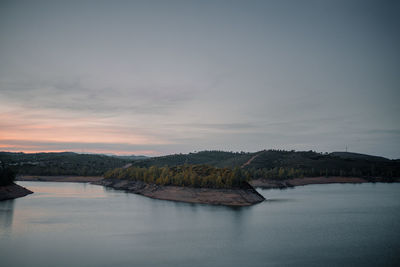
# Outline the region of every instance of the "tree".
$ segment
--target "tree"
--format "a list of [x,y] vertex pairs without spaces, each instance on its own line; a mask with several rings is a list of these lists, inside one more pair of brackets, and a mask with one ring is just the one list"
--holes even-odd
[[10,168],[8,167],[4,167],[4,166],[0,168],[0,186],[7,185],[13,183],[15,179],[16,175],[14,171]]
[[221,174],[220,176],[219,174],[216,180],[216,183],[215,184],[216,188],[222,188],[224,187],[224,183],[223,185]]
[[280,179],[284,178],[285,172],[284,168],[282,167],[279,168],[278,176]]
[[239,186],[241,185],[243,180],[244,180],[244,176],[241,169],[239,167],[235,167],[235,168],[232,173],[232,182],[233,186]]

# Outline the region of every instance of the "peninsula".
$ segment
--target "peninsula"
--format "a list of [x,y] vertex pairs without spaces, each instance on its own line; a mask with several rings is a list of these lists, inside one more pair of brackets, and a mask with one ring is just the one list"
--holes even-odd
[[93,183],[138,194],[152,198],[193,203],[197,203],[232,206],[249,206],[264,201],[264,197],[260,194],[247,182],[248,178],[247,174],[239,168],[232,170],[228,168],[217,168],[205,165],[184,165],[173,167],[164,167],[160,168],[153,166],[149,168],[133,167],[125,168],[120,168],[110,171],[105,174],[105,179]]
[[0,201],[4,200],[13,199],[25,196],[29,194],[34,193],[33,192],[29,190],[14,183],[15,178],[15,174],[11,169],[7,167],[1,166],[0,169]]
[[0,186],[0,201],[5,200],[13,199],[26,196],[27,195],[32,194],[33,192],[25,188],[14,183],[10,183],[12,184],[4,185]]

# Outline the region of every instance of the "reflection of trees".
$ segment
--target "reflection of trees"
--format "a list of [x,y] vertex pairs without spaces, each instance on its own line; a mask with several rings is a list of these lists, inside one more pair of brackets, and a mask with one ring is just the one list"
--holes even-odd
[[8,200],[4,201],[0,201],[0,234],[2,234],[4,232],[8,232],[11,230],[13,221],[14,207],[14,200]]

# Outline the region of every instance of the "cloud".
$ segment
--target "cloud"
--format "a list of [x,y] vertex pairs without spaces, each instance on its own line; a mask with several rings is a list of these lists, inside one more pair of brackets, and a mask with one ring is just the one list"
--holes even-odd
[[208,130],[213,131],[213,130],[222,131],[236,131],[249,130],[253,130],[259,127],[257,124],[248,122],[244,123],[204,123],[201,122],[197,123],[191,123],[171,124],[167,124],[167,126],[172,127],[176,127],[194,129]]
[[2,99],[0,102],[4,105],[16,105],[28,108],[57,110],[78,113],[85,113],[110,114],[129,112],[136,114],[152,114],[163,115],[183,104],[190,102],[194,97],[195,92],[190,88],[181,86],[159,86],[150,84],[141,86],[132,85],[126,88],[114,87],[105,87],[97,86],[90,81],[83,81],[83,79],[74,79],[64,80],[61,79],[52,81],[39,81],[35,80],[27,81],[0,81],[0,95]]
[[[26,149],[37,144],[45,149],[78,149],[82,146],[98,151],[91,144],[97,144],[104,149],[121,148],[153,150],[163,153],[204,149],[255,150],[272,147],[279,148],[310,148],[325,151],[349,145],[363,151],[377,151],[386,156],[399,155],[399,76],[399,40],[397,30],[400,21],[393,4],[383,5],[376,1],[361,6],[356,2],[347,3],[322,1],[320,5],[313,1],[282,3],[278,1],[259,1],[249,4],[244,1],[209,3],[186,1],[162,3],[140,3],[133,1],[117,5],[104,2],[93,7],[68,1],[62,3],[2,1],[0,11],[0,140],[29,140],[34,143],[24,145]],[[14,142],[7,145],[10,149],[18,144]]]
[[387,136],[387,135],[400,137],[400,130],[398,129],[374,129],[367,131],[367,133],[375,135],[379,135],[379,136],[383,135]]

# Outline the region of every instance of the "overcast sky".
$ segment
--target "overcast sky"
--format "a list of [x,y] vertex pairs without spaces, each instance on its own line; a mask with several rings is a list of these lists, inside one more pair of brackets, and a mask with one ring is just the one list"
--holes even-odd
[[273,148],[326,152],[347,150],[400,159],[400,33],[400,1],[322,1],[185,1],[10,1],[0,0],[0,151],[67,151],[103,153],[159,155],[203,150],[254,151]]

